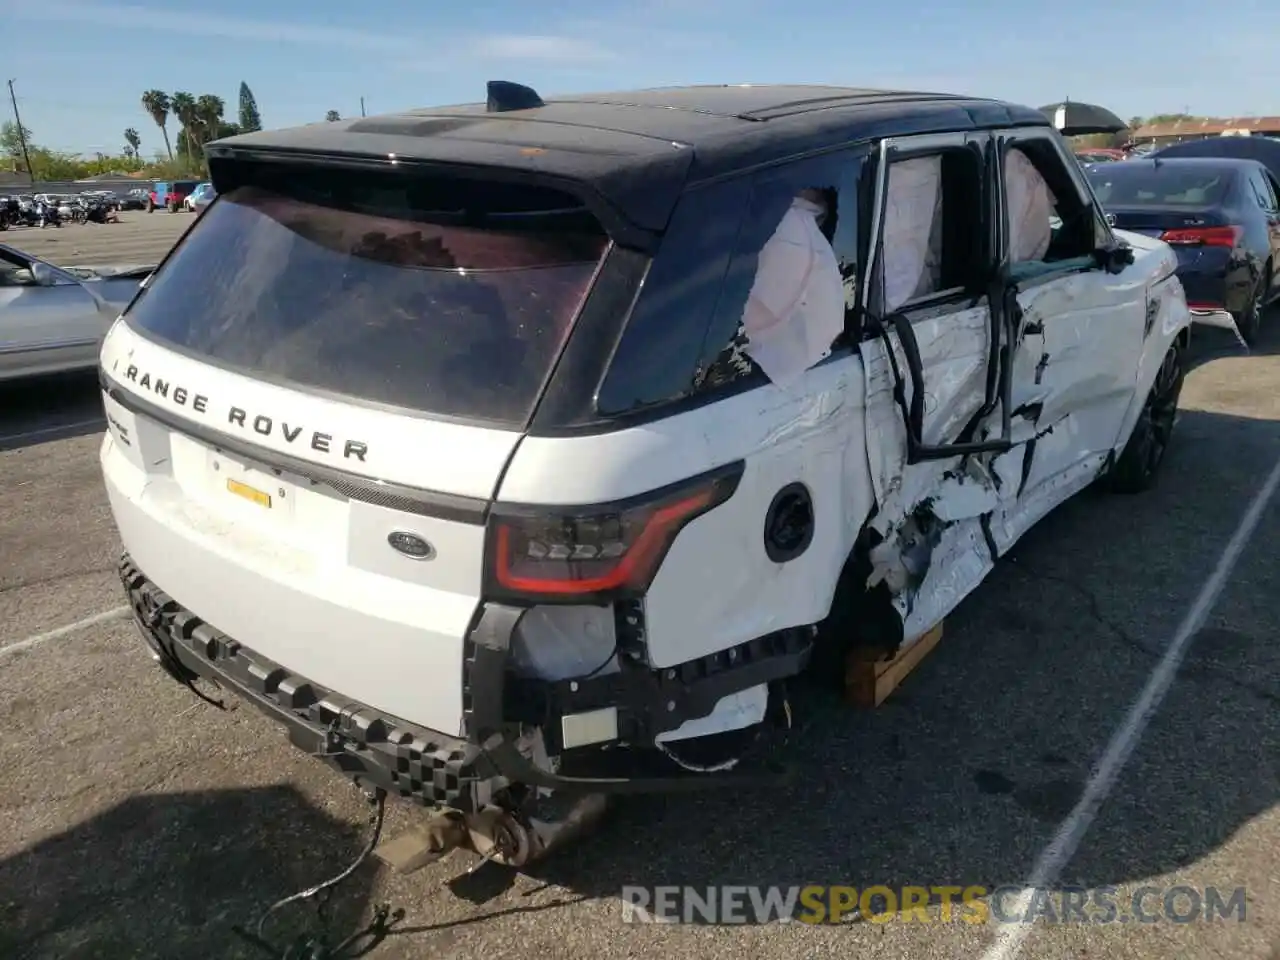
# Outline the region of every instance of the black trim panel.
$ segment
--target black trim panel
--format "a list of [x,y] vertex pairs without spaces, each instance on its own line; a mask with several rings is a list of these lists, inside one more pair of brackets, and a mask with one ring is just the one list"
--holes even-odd
[[33,344],[0,345],[0,356],[8,356],[39,353],[93,346],[99,342],[99,338],[84,338],[75,340],[50,342],[44,342]]
[[[385,714],[297,674],[238,643],[179,604],[145,576],[127,554],[120,558],[119,573],[129,602],[145,640],[168,675],[205,697],[193,684],[200,679],[211,680],[245,700],[285,727],[292,743],[358,783],[368,783],[425,806],[444,806],[471,813],[493,803],[509,785],[539,786],[569,794],[594,793],[631,794],[756,785],[778,774],[719,773],[648,777],[585,777],[557,775],[535,766],[516,747],[521,728],[501,720],[506,649],[521,612],[488,604],[472,633],[481,644],[469,641],[465,676],[466,689],[483,695],[467,713],[468,736],[464,739],[439,733]],[[708,686],[705,675],[700,686],[683,691],[704,715],[722,693]],[[751,685],[755,675],[743,681],[735,674],[722,688],[729,691]]]
[[469,812],[490,801],[492,792],[506,785],[476,745],[389,716],[302,677],[244,647],[187,610],[162,591],[125,555],[121,558],[119,572],[129,603],[146,640],[168,674],[188,686],[201,678],[215,681],[286,727],[292,744],[322,759],[344,775],[382,787],[390,793],[429,806],[440,804]]
[[490,504],[489,500],[427,490],[405,485],[375,480],[278,452],[264,449],[218,432],[205,426],[173,415],[159,407],[116,386],[99,365],[99,379],[104,393],[125,408],[177,432],[188,435],[215,449],[228,452],[256,467],[279,474],[285,472],[301,476],[316,486],[324,487],[348,499],[444,520],[481,526],[486,523]]

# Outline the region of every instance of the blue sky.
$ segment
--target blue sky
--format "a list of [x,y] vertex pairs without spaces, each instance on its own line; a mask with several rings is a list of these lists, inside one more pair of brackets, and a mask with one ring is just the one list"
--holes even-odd
[[328,109],[357,115],[363,95],[369,113],[483,99],[486,79],[512,79],[551,93],[690,83],[791,82],[922,88],[1002,97],[1035,106],[1067,97],[1104,104],[1123,116],[1178,111],[1219,115],[1280,114],[1280,3],[1248,0],[1217,8],[1206,0],[1076,0],[1054,4],[1009,0],[858,4],[844,0],[608,0],[558,2],[399,0],[359,3],[332,0],[136,0],[0,0],[7,76],[15,79],[23,120],[41,145],[74,152],[120,152],[125,127],[137,127],[148,155],[161,145],[160,132],[140,108],[140,93],[149,88],[218,94],[233,120],[240,80],[250,84],[268,128],[321,120]]

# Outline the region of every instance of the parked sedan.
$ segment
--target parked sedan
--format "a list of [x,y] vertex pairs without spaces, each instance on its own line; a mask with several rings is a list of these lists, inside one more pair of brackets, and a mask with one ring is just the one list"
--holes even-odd
[[1280,294],[1280,185],[1262,164],[1252,160],[1213,158],[1162,159],[1156,158],[1087,167],[1087,174],[1111,224],[1116,228],[1157,237],[1176,249],[1179,266],[1177,271],[1196,322],[1237,330],[1244,342],[1252,344],[1257,338],[1264,307]]
[[1262,163],[1274,177],[1280,178],[1280,141],[1270,137],[1256,136],[1217,136],[1177,143],[1162,148],[1151,155],[1165,159],[1182,159],[1195,157],[1252,160]]
[[112,323],[134,296],[142,280],[151,273],[153,266],[58,267],[0,243],[0,381],[96,367],[101,340]]

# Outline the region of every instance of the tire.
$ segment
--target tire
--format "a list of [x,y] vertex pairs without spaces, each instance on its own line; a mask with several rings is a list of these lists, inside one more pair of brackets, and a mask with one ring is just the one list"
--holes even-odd
[[1126,494],[1140,493],[1154,487],[1177,419],[1178,402],[1185,376],[1181,346],[1176,340],[1166,354],[1129,439],[1107,475],[1106,485],[1112,492]]
[[1259,279],[1249,303],[1243,311],[1233,315],[1240,335],[1244,342],[1251,347],[1255,345],[1261,328],[1266,296],[1270,289],[1272,270],[1272,265],[1268,263]]

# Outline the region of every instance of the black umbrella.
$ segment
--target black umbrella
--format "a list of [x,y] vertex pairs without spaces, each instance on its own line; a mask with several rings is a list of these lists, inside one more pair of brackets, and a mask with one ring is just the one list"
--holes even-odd
[[1061,102],[1039,108],[1041,112],[1048,116],[1052,121],[1054,126],[1065,136],[1106,133],[1111,134],[1127,129],[1127,124],[1112,112],[1098,105],[1065,100]]

